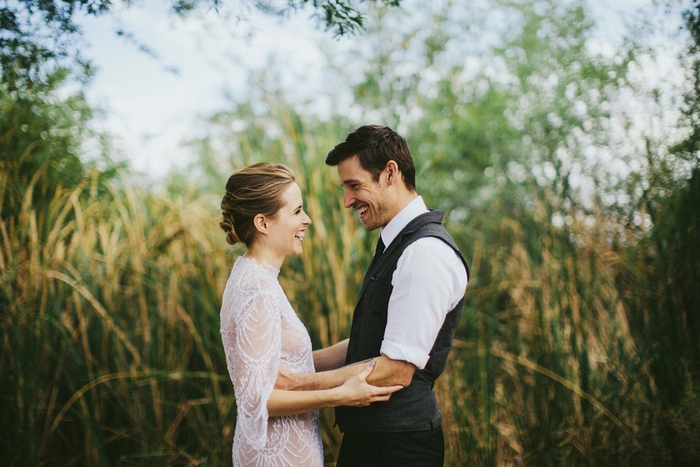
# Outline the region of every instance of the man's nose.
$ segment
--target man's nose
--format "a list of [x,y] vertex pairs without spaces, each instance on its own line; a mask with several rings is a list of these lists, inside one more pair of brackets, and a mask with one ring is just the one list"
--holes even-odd
[[355,198],[346,191],[345,193],[344,191],[344,207],[347,208],[351,208],[355,201]]

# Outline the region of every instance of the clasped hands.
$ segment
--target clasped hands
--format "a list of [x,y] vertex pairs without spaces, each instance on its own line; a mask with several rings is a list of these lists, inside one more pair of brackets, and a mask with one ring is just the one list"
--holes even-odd
[[359,407],[368,405],[374,402],[388,401],[392,393],[404,388],[403,384],[383,387],[375,386],[367,383],[367,378],[374,371],[376,364],[373,360],[362,363],[341,368],[342,369],[310,374],[299,374],[291,372],[288,368],[280,366],[274,389],[287,390],[323,390],[327,389],[335,391],[338,397],[338,405]]

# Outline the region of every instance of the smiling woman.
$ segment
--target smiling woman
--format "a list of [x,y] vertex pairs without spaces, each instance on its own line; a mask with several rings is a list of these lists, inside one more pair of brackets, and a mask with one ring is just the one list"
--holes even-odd
[[221,206],[223,219],[219,226],[227,233],[226,241],[232,245],[242,242],[249,248],[253,245],[256,235],[254,220],[257,216],[273,218],[283,206],[282,195],[289,186],[295,182],[295,177],[288,168],[279,164],[257,163],[231,175],[226,186],[226,193],[222,199]]
[[302,254],[302,244],[306,228],[311,224],[311,220],[303,209],[301,191],[296,183],[292,181],[281,195],[282,207],[274,216],[256,215],[253,221],[257,234],[257,241],[250,246],[246,256],[260,262],[264,262],[280,268],[286,256]]
[[261,163],[249,167],[231,176],[227,185],[227,192],[222,201],[223,219],[220,225],[227,234],[227,240],[231,245],[241,241],[248,247],[247,258],[253,259],[259,263],[265,263],[280,269],[286,256],[301,254],[303,241],[306,229],[311,224],[311,220],[303,209],[301,190],[294,180],[294,176],[288,168],[282,165]]

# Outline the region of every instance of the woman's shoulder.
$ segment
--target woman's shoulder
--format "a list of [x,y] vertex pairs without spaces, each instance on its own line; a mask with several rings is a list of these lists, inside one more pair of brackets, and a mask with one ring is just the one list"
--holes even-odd
[[[222,323],[231,323],[244,319],[255,310],[278,308],[280,286],[274,272],[250,259],[243,257],[238,257],[235,262],[223,294],[221,314]],[[250,305],[261,301],[265,303],[264,308],[255,307]]]

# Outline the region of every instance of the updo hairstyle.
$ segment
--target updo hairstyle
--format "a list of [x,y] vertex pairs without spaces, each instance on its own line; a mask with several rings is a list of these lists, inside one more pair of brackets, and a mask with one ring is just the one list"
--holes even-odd
[[231,246],[242,241],[248,248],[253,243],[256,231],[253,222],[256,215],[260,214],[273,219],[282,207],[282,194],[295,179],[290,169],[284,165],[262,162],[247,167],[231,175],[226,185],[226,193],[221,202],[222,215],[223,219],[220,223],[221,228],[226,232],[226,240]]

